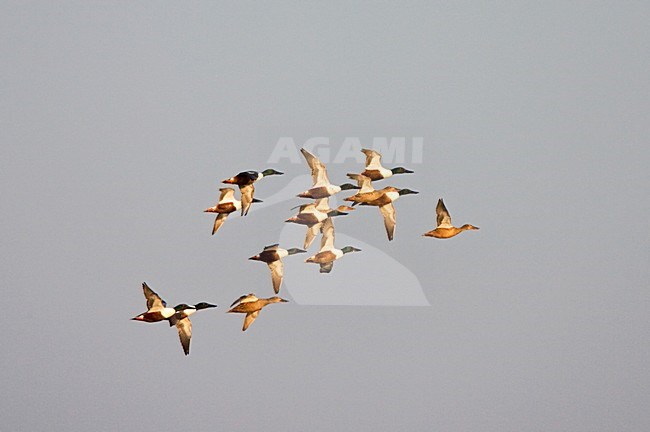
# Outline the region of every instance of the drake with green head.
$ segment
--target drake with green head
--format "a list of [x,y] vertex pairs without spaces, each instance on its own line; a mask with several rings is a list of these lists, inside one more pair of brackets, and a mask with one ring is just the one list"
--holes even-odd
[[316,200],[329,197],[343,190],[355,188],[352,184],[346,184],[339,186],[331,183],[328,177],[326,166],[315,156],[302,147],[301,152],[305,158],[311,171],[313,186],[309,189],[297,195],[298,197],[316,199]]
[[242,198],[241,214],[243,216],[247,214],[254,198],[253,197],[255,189],[254,187],[254,183],[265,177],[273,175],[283,175],[284,173],[271,169],[267,169],[261,172],[253,171],[247,171],[241,172],[237,175],[223,181],[223,183],[230,184],[237,184],[240,190]]
[[[204,212],[213,213],[217,213],[213,226],[212,235],[214,235],[223,224],[227,218],[229,214],[234,212],[242,208],[242,202],[234,197],[235,190],[230,187],[218,189],[221,193],[219,200],[217,204],[204,210]],[[263,201],[253,198],[252,197],[251,203],[259,203]]]
[[306,253],[306,250],[296,248],[284,249],[279,247],[279,244],[274,244],[264,248],[264,250],[257,255],[250,257],[249,260],[260,261],[265,262],[271,271],[272,281],[274,292],[278,294],[283,280],[284,270],[284,266],[282,260],[284,257],[300,253]]
[[143,282],[143,290],[147,303],[147,312],[141,314],[131,319],[133,320],[147,322],[158,322],[168,320],[171,326],[176,326],[185,355],[189,355],[189,347],[192,334],[192,325],[189,316],[200,310],[218,307],[215,305],[204,302],[200,302],[193,306],[183,303],[171,308],[166,307],[166,302]]
[[327,273],[331,272],[335,261],[341,258],[346,254],[360,251],[362,250],[352,246],[347,246],[341,249],[337,249],[334,245],[335,235],[335,230],[332,218],[329,218],[323,222],[322,231],[321,246],[319,252],[305,261],[307,263],[315,263],[320,265],[320,273]]
[[[393,187],[386,187],[382,189],[363,192],[346,198],[343,200],[353,202],[353,206],[359,204],[366,206],[375,206],[379,207],[381,213],[384,221],[386,231],[389,241],[393,241],[396,222],[396,212],[393,203],[402,196],[412,194],[420,193],[406,188],[400,189]],[[367,177],[363,176],[361,180],[366,184],[363,190],[367,190],[369,187]]]
[[414,172],[403,167],[397,167],[390,169],[384,168],[381,163],[381,159],[382,157],[380,153],[374,150],[366,149],[361,150],[366,156],[365,170],[361,174],[375,181],[376,181],[388,178],[396,174],[407,174]]

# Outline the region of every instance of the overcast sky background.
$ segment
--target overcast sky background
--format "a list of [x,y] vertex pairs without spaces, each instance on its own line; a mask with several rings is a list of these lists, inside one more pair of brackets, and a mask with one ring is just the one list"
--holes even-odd
[[[0,2],[0,138],[2,337],[0,356],[0,430],[5,431],[105,431],[179,427],[189,423],[192,430],[254,430],[637,431],[650,429],[648,288],[650,255],[649,207],[650,5],[633,1],[455,2],[280,4],[263,7],[253,2],[28,2]],[[301,244],[304,229],[282,223],[302,201],[291,197],[310,186],[303,184],[282,202],[253,209],[244,220],[233,214],[215,237],[210,236],[213,217],[201,211],[217,202],[220,181],[242,170],[274,168],[287,174],[260,181],[256,196],[262,200],[285,189],[308,168],[285,159],[270,165],[269,158],[280,137],[293,137],[298,147],[312,137],[328,137],[334,154],[346,137],[358,137],[365,147],[382,137],[423,137],[423,163],[404,164],[417,172],[384,183],[421,191],[398,201],[396,239],[388,244],[378,210],[365,208],[337,221],[337,247],[356,240],[367,250],[344,257],[327,277],[300,256],[287,258],[285,296],[293,302],[269,306],[246,333],[241,333],[242,315],[225,315],[229,303],[243,293],[273,294],[267,267],[245,259],[283,237]],[[128,320],[145,309],[142,280],[171,303],[209,301],[220,306],[196,315],[190,357],[183,356],[175,330]],[[435,226],[434,205],[443,196],[455,224],[472,223],[482,228],[446,241],[420,237]],[[345,290],[373,297],[373,289],[397,299],[423,295],[425,307],[347,305]],[[329,289],[333,304],[302,305],[290,293]],[[329,166],[331,180],[340,183],[361,165],[351,159]],[[375,287],[364,279],[375,265],[393,275]],[[414,276],[400,285],[399,275]]]

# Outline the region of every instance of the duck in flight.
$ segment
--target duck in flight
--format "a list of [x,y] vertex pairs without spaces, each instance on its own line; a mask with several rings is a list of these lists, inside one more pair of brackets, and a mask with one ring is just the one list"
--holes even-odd
[[335,235],[335,230],[332,218],[328,218],[323,223],[322,230],[321,246],[319,252],[305,261],[308,263],[316,263],[320,265],[320,273],[327,273],[331,272],[335,261],[341,258],[347,253],[358,252],[362,250],[351,246],[347,246],[341,249],[337,249],[334,245]]
[[345,184],[341,186],[331,184],[328,177],[326,167],[318,158],[303,148],[302,147],[301,152],[305,158],[311,170],[313,186],[308,190],[299,194],[298,197],[316,199],[326,198],[335,194],[342,190],[346,190],[350,188],[354,188],[354,186],[349,184]]
[[188,317],[199,310],[218,307],[215,305],[204,302],[202,302],[192,306],[187,304],[180,304],[173,308],[167,308],[165,301],[143,281],[143,290],[147,303],[147,311],[131,319],[133,320],[147,322],[158,322],[168,320],[171,326],[176,326],[185,355],[189,355],[189,349],[192,332],[192,323]]
[[240,190],[241,196],[241,216],[247,215],[250,207],[254,200],[254,183],[265,177],[273,175],[283,175],[283,173],[272,169],[267,169],[261,172],[253,171],[247,171],[241,172],[237,175],[223,181],[222,183],[231,184],[237,184]]
[[300,253],[305,253],[308,251],[296,248],[284,249],[279,247],[279,244],[275,244],[270,246],[265,247],[264,250],[257,255],[250,257],[249,260],[261,261],[266,263],[271,271],[272,281],[274,292],[278,294],[283,280],[284,270],[284,266],[282,260],[284,257]]
[[[218,203],[214,206],[203,211],[205,212],[214,213],[218,213],[213,226],[212,235],[214,235],[223,224],[230,213],[232,213],[242,208],[242,202],[236,199],[234,195],[235,191],[233,188],[228,187],[219,189],[221,193]],[[252,199],[251,203],[259,202],[263,201],[253,198]]]
[[479,228],[470,224],[465,224],[459,228],[452,226],[451,217],[444,204],[443,200],[439,199],[436,208],[436,217],[437,225],[436,229],[430,231],[422,235],[441,239],[445,239],[453,237],[467,230],[479,230]]
[[246,314],[243,326],[242,331],[246,331],[251,324],[255,321],[261,310],[269,304],[281,302],[287,302],[289,301],[276,296],[264,299],[259,299],[252,292],[251,294],[241,296],[231,304],[231,309],[226,312],[229,313],[242,313]]
[[359,204],[363,205],[379,207],[382,216],[389,241],[393,241],[396,222],[396,212],[393,203],[399,198],[404,195],[413,194],[418,194],[418,192],[408,189],[400,189],[393,187],[387,187],[375,191],[371,184],[370,178],[363,175],[353,174],[348,174],[349,177],[358,181],[360,191],[355,195],[346,198],[343,200],[353,202],[353,205]]
[[390,169],[384,168],[381,163],[382,156],[378,151],[367,149],[360,150],[366,155],[365,170],[361,174],[369,178],[374,181],[385,179],[397,174],[401,174],[414,173],[412,171],[402,167],[397,167]]
[[294,223],[310,227],[320,223],[329,217],[347,215],[348,213],[340,211],[337,209],[323,209],[323,207],[319,208],[316,203],[300,205],[298,214],[286,220],[287,223]]

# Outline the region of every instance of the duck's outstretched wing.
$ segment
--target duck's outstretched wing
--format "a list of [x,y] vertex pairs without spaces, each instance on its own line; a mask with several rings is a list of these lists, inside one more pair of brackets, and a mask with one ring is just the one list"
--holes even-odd
[[219,190],[221,194],[220,193],[219,203],[220,203],[226,200],[230,200],[234,199],[234,194],[235,190],[233,188],[227,187],[225,188],[220,188]]
[[301,152],[305,158],[311,170],[313,184],[314,186],[326,184],[330,184],[327,174],[326,168],[324,164],[315,156],[303,148],[302,147]]
[[358,186],[360,190],[359,190],[358,194],[372,192],[375,190],[371,183],[371,179],[365,175],[352,173],[348,173],[347,176],[351,179],[357,181]]
[[251,185],[240,186],[242,208],[241,209],[241,215],[246,216],[252,203],[255,189],[253,184],[249,184]]
[[366,155],[366,160],[365,164],[367,169],[374,169],[382,167],[381,162],[381,154],[375,150],[365,149],[360,150]]
[[278,294],[282,283],[284,271],[284,266],[282,260],[278,260],[267,264],[269,268],[270,268],[271,272],[273,287],[275,293]]
[[220,213],[215,219],[214,225],[213,226],[212,235],[214,235],[224,223],[228,216],[228,213]]
[[320,223],[307,228],[306,235],[304,243],[304,249],[308,249],[310,245],[311,245],[318,234],[320,232],[322,224]]
[[326,213],[332,210],[329,205],[329,197],[325,197],[327,198],[322,198],[315,201],[314,203],[316,210],[320,211],[321,212]]
[[176,325],[181,345],[182,345],[185,355],[189,355],[190,346],[190,342],[192,334],[192,324],[189,318],[187,317],[180,320],[177,320]]
[[437,223],[437,228],[452,228],[451,218],[446,208],[442,199],[439,199],[436,207]]
[[335,230],[332,218],[330,217],[322,222],[321,229],[322,235],[321,239],[320,252],[333,249],[335,240]]
[[146,299],[148,312],[149,311],[163,310],[166,306],[166,302],[147,285],[144,281],[142,285],[144,295]]
[[396,212],[393,204],[390,203],[383,206],[380,206],[380,210],[383,217],[385,226],[389,241],[392,241],[393,239],[396,223]]
[[242,329],[242,331],[246,331],[248,328],[255,320],[259,314],[260,310],[252,312],[251,312],[246,315],[244,319],[244,323]]

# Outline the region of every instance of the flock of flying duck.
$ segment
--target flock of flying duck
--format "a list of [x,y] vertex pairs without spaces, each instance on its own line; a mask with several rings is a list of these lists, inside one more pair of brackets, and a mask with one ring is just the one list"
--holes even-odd
[[[277,244],[265,247],[259,254],[248,259],[266,263],[271,271],[272,284],[275,294],[279,293],[284,274],[283,258],[300,253],[305,253],[316,237],[321,234],[320,251],[304,262],[319,264],[321,273],[330,273],[335,261],[352,252],[361,252],[357,247],[349,246],[338,249],[334,246],[335,238],[334,217],[343,216],[354,210],[356,205],[378,207],[383,218],[388,240],[393,241],[396,223],[396,214],[394,203],[400,196],[419,193],[409,189],[401,189],[389,186],[375,191],[372,182],[385,179],[397,174],[414,173],[402,167],[387,169],[381,165],[381,154],[374,150],[363,149],[366,159],[364,171],[360,174],[350,173],[346,175],[358,184],[347,183],[339,186],[331,183],[327,175],[326,166],[316,157],[305,149],[300,149],[311,170],[313,184],[311,188],[299,194],[298,197],[315,200],[314,202],[298,206],[298,213],[284,222],[307,226],[303,249],[296,248],[284,249]],[[264,177],[284,174],[270,168],[261,172],[246,171],[223,181],[223,183],[237,185],[241,195],[240,201],[235,196],[235,189],[228,187],[219,189],[221,193],[218,203],[203,212],[217,213],[212,230],[213,235],[219,230],[231,213],[238,211],[246,217],[252,204],[260,201],[254,197],[255,183]],[[183,303],[171,308],[167,307],[166,302],[143,282],[143,290],[147,305],[147,311],[133,318],[137,321],[150,322],[168,321],[170,326],[176,326],[184,353],[188,355],[193,326],[188,316],[200,310],[218,307],[206,302],[190,305]],[[246,331],[264,307],[270,304],[289,301],[279,297],[258,298],[254,293],[242,296],[233,302],[227,312],[245,314],[242,331]],[[479,230],[469,223],[455,228],[442,199],[439,199],[436,208],[437,224],[436,228],[422,235],[446,240],[468,230]],[[357,190],[355,194],[343,199],[352,205],[342,205],[333,210],[329,205],[329,198],[343,190]]]

